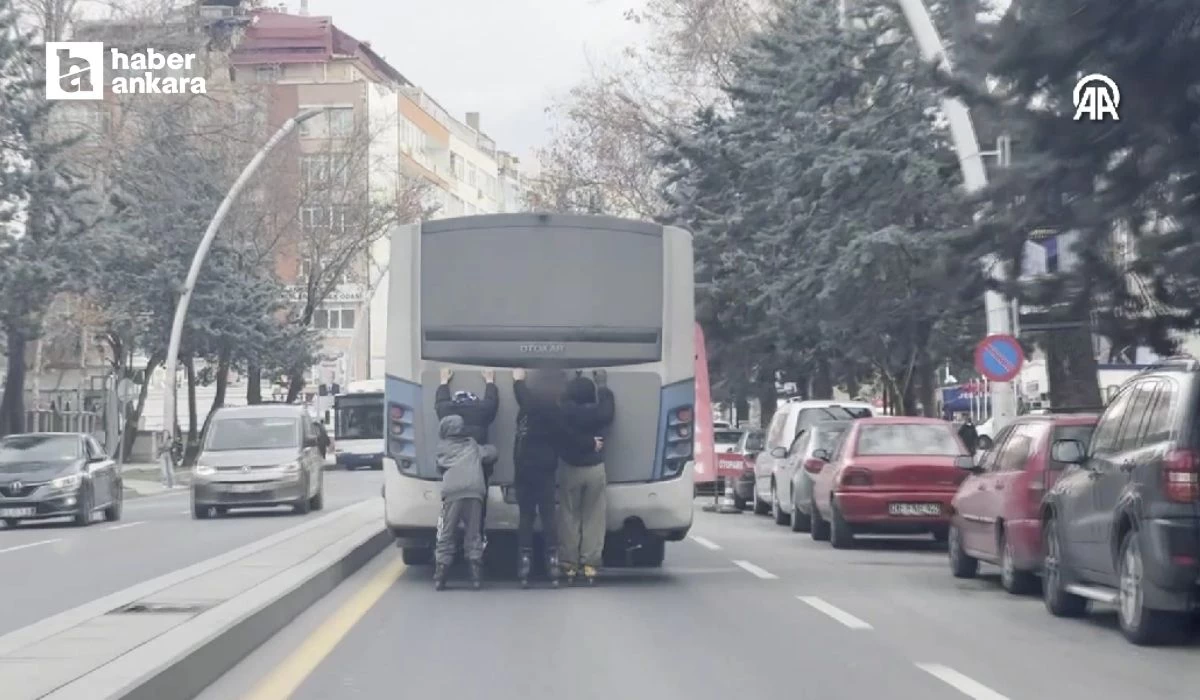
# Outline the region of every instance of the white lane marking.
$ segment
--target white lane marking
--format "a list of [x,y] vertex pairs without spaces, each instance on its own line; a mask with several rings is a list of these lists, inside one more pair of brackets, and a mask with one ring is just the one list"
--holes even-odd
[[134,522],[126,523],[105,528],[106,531],[112,531],[119,530],[145,524],[145,521],[136,521]]
[[917,667],[953,687],[974,700],[1010,700],[1009,698],[995,691],[967,676],[949,667],[940,664],[916,663]]
[[63,541],[59,538],[38,541],[10,547],[4,549],[0,549],[0,554],[10,552],[21,550],[43,545],[57,543]]
[[717,551],[721,549],[721,546],[703,537],[696,535],[689,535],[689,539],[706,548],[713,551]]
[[815,596],[797,596],[797,599],[851,629],[862,630],[873,629],[872,625],[857,617]]
[[778,579],[778,576],[770,572],[747,561],[741,560],[734,560],[732,563],[746,571],[761,579],[770,580]]

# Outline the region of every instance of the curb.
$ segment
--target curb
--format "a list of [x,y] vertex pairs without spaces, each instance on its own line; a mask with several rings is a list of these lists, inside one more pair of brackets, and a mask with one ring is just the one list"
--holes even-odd
[[167,661],[155,669],[149,669],[136,685],[112,696],[112,700],[190,700],[243,660],[252,652],[354,573],[390,544],[394,537],[381,526],[379,531],[370,536],[334,561],[262,607],[200,641],[182,656]]

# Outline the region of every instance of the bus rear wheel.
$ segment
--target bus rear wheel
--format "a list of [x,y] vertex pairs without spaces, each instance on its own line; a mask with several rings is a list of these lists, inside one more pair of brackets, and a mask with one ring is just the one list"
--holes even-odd
[[665,540],[657,537],[648,537],[642,546],[632,551],[632,562],[633,566],[641,568],[658,568],[662,567],[665,559]]

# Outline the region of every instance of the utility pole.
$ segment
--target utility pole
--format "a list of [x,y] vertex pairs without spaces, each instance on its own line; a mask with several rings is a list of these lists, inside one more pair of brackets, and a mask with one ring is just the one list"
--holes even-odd
[[175,440],[177,405],[177,381],[178,357],[190,299],[202,267],[220,226],[238,196],[272,150],[301,123],[325,112],[324,108],[307,110],[286,121],[253,157],[233,184],[211,220],[194,256],[175,311],[166,359],[163,421],[165,444],[163,448],[162,469],[164,482],[167,487],[174,487],[174,460],[172,449]]
[[[964,179],[964,186],[968,193],[976,192],[986,187],[988,183],[975,131],[968,108],[961,100],[947,95],[941,103],[950,127],[951,135]],[[923,0],[897,0],[905,16],[924,60],[949,70],[950,66],[943,44]],[[992,382],[990,388],[994,435],[1004,428],[1016,415],[1015,391],[1011,382]],[[1012,307],[1002,295],[990,289],[985,294],[985,310],[988,335],[1013,334]],[[984,261],[986,271],[996,280],[1002,280],[1005,274],[996,260]]]

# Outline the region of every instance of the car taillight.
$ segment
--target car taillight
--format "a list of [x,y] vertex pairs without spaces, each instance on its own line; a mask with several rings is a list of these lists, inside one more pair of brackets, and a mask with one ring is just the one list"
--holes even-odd
[[840,487],[857,488],[870,487],[873,483],[872,475],[870,471],[860,468],[848,468],[842,472],[839,482]]
[[806,471],[812,474],[818,474],[823,468],[826,463],[822,460],[815,458],[810,458],[805,460],[804,467]]
[[1168,500],[1175,503],[1190,503],[1200,500],[1200,456],[1194,450],[1172,450],[1165,456],[1163,469],[1164,491]]
[[681,407],[675,410],[674,415],[675,420],[682,423],[691,423],[693,420],[693,410],[691,406],[684,406],[686,407]]

